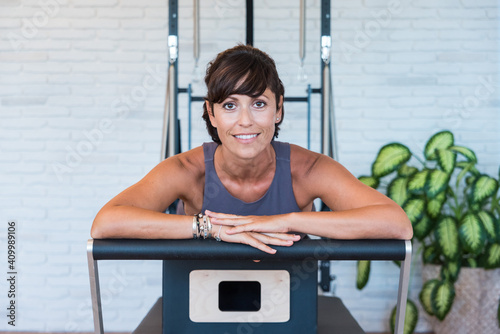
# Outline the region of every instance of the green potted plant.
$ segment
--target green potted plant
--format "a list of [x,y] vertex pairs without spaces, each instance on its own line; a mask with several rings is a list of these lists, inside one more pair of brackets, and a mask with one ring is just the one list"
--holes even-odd
[[[433,325],[442,326],[447,320],[452,329],[434,328],[435,332],[466,333],[488,333],[487,328],[492,328],[491,333],[500,333],[500,218],[500,200],[498,196],[499,180],[480,172],[476,167],[477,161],[475,153],[467,147],[455,145],[453,134],[449,131],[442,131],[433,135],[426,143],[422,158],[413,154],[408,147],[400,143],[390,143],[381,148],[372,166],[371,175],[358,177],[362,182],[376,189],[385,190],[388,196],[404,209],[412,223],[414,231],[413,243],[423,262],[424,283],[418,297],[424,310],[440,321],[432,321]],[[418,310],[414,302],[409,299],[406,316],[405,333],[413,333],[418,319]],[[367,284],[370,270],[370,261],[359,261],[357,269],[357,288],[362,289]],[[475,317],[487,314],[488,319],[467,319],[471,314]],[[476,301],[460,300],[472,294]],[[486,299],[492,300],[494,305],[484,305]],[[470,332],[467,328],[471,322],[474,329]],[[480,329],[482,321],[487,327]]]

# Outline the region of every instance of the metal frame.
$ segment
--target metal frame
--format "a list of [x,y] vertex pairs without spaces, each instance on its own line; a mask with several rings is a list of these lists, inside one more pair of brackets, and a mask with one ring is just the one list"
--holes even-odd
[[[206,260],[215,259],[231,259],[237,261],[244,259],[269,259],[277,255],[269,255],[245,245],[234,244],[216,243],[211,240],[202,240],[206,245],[215,244],[218,249],[223,248],[215,255],[211,255],[203,249],[197,250],[195,246],[203,244],[194,240],[97,240],[113,244],[113,253],[105,256],[99,256],[99,260],[153,260],[166,259],[183,261],[187,259],[191,260],[196,259]],[[327,253],[327,260],[396,260],[387,254],[379,254],[374,258],[370,256],[362,256],[371,251],[376,254],[379,247],[385,243],[404,242],[404,256],[401,261],[398,291],[395,330],[395,334],[403,334],[404,323],[409,282],[412,252],[412,244],[410,240],[314,240],[320,245],[324,242],[333,244],[322,250]],[[98,261],[94,255],[94,239],[89,239],[87,246],[87,253],[94,322],[94,334],[104,334],[98,268]],[[316,258],[321,254],[318,247],[308,255],[304,253],[300,254],[293,251],[299,243],[293,247],[285,248],[280,252],[281,260],[285,261],[300,258]],[[356,242],[361,245],[364,253],[360,255],[356,252],[352,253],[346,250],[353,249],[352,244],[356,247]],[[190,242],[194,246],[187,251],[182,249],[185,242]],[[120,252],[120,243],[126,244],[127,252]],[[170,246],[166,252],[157,251],[163,246]],[[234,250],[233,252],[227,251],[229,249]],[[134,247],[135,243],[139,246]],[[181,247],[175,246],[179,244]]]
[[[182,93],[188,93],[188,149],[191,149],[191,102],[204,101],[203,96],[192,96],[191,84],[184,88],[178,87],[178,0],[169,0],[169,27],[168,46],[170,63],[168,72],[163,131],[162,139],[161,160],[180,153],[180,136],[178,114],[178,95]],[[323,124],[321,131],[322,140],[321,147],[321,152],[335,159],[337,152],[336,146],[330,64],[331,36],[331,27],[330,23],[331,13],[330,0],[322,0],[321,5],[321,87],[312,89],[308,84],[306,96],[285,96],[284,101],[307,103],[307,127],[308,131],[307,144],[308,149],[312,148],[310,142],[311,104],[312,93],[322,95],[321,106],[321,117]],[[193,0],[194,31],[193,36],[194,43],[193,52],[196,67],[200,51],[199,40],[199,0]],[[254,5],[253,0],[246,0],[246,45],[253,45],[253,31]],[[301,0],[300,35],[299,57],[302,65],[306,54],[305,43],[305,31],[306,27],[305,20],[305,0]]]

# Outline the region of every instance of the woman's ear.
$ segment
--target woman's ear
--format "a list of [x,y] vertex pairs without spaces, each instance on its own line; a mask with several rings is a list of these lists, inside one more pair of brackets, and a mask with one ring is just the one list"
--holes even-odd
[[214,128],[217,128],[217,124],[216,120],[214,116],[212,107],[209,101],[205,101],[205,104],[209,117],[211,123]]
[[282,96],[281,94],[279,104],[278,103],[278,108],[276,112],[276,119],[275,123],[277,123],[281,122],[282,118],[283,99],[283,94]]

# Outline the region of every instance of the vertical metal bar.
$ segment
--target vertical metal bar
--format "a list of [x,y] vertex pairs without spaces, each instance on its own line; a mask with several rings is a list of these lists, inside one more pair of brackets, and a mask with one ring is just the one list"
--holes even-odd
[[89,275],[91,294],[92,305],[94,324],[94,334],[103,334],[104,332],[103,326],[102,309],[100,294],[98,267],[97,261],[94,260],[93,253],[93,240],[89,239],[87,245],[87,257],[88,263]]
[[307,147],[309,151],[311,148],[311,99],[312,91],[311,86],[312,85],[308,84],[307,89]]
[[246,44],[252,46],[253,44],[253,29],[254,31],[253,22],[254,17],[253,10],[253,0],[246,0]]
[[396,313],[395,328],[395,334],[403,334],[404,328],[405,317],[407,300],[409,283],[410,277],[411,261],[412,253],[412,245],[410,240],[406,240],[405,243],[406,256],[404,261],[401,261],[400,274],[398,293],[397,309]]
[[163,133],[162,144],[162,160],[178,153],[178,143],[177,106],[177,88],[174,82],[176,73],[175,66],[172,62],[169,66],[167,84],[167,88],[164,115]]
[[331,143],[331,139],[332,133],[331,134],[330,109],[330,82],[329,78],[330,74],[330,70],[329,63],[325,63],[323,67],[322,78],[322,101],[321,105],[322,115],[321,114],[322,130],[321,132],[322,136],[322,140],[321,149],[322,153],[333,158],[333,152]]
[[322,84],[321,89],[322,98],[321,103],[321,120],[322,124],[321,131],[321,152],[337,160],[336,153],[333,143],[336,142],[333,138],[335,129],[334,127],[333,112],[333,103],[331,81],[330,61],[331,47],[331,30],[330,15],[331,9],[330,0],[322,0],[321,5],[321,38],[320,42],[321,52],[321,80]]
[[299,26],[300,24],[299,43],[299,56],[302,67],[305,58],[306,52],[305,40],[306,36],[306,0],[300,0],[300,21]]
[[192,99],[192,85],[190,84],[188,84],[187,94],[188,96],[188,150],[192,149],[191,148],[192,125],[192,119],[191,121],[192,113],[192,105],[191,107]]
[[161,155],[161,160],[179,153],[180,141],[179,137],[177,103],[177,94],[178,90],[177,73],[178,45],[178,0],[169,0],[169,34],[168,39],[169,61],[168,77],[167,82],[165,102]]
[[198,64],[199,57],[200,53],[199,22],[199,0],[193,0],[193,55],[195,62],[195,66],[199,65]]

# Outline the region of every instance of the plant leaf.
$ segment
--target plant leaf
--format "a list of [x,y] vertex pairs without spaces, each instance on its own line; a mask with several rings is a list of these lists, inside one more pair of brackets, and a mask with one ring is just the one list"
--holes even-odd
[[447,259],[452,260],[458,258],[460,253],[459,244],[459,238],[458,234],[457,223],[453,217],[449,216],[445,216],[439,220],[436,228],[434,232],[435,238],[443,254]]
[[431,293],[431,304],[434,314],[438,319],[442,321],[446,316],[450,310],[454,300],[455,296],[455,290],[453,284],[447,281],[441,281],[436,284],[433,289]]
[[413,193],[417,193],[424,190],[429,172],[428,168],[418,172],[413,175],[410,179],[408,183],[408,191]]
[[[456,179],[456,187],[458,188],[461,181],[466,174],[473,168],[475,163],[471,162],[467,165],[465,166],[460,168],[463,168],[457,176]],[[470,185],[472,180],[476,177],[468,177],[466,180],[466,184],[469,185]],[[457,168],[459,164],[460,163],[457,163]]]
[[434,264],[436,259],[439,258],[439,249],[437,249],[437,247],[432,244],[431,245],[424,247],[423,256],[423,260],[424,264]]
[[452,146],[448,149],[454,152],[458,153],[465,157],[469,162],[473,162],[475,163],[477,162],[477,158],[474,152],[471,150],[465,147],[461,146]]
[[429,200],[427,204],[427,214],[428,214],[430,218],[434,219],[438,218],[441,212],[442,207],[446,200],[446,191],[445,191],[438,193],[435,197]]
[[474,258],[467,258],[463,261],[462,262],[462,266],[465,266],[471,268],[477,268],[478,266],[477,260]]
[[489,268],[496,268],[500,266],[500,244],[495,243],[490,245],[489,245],[486,252],[487,257],[486,260],[486,267]]
[[426,237],[427,237],[432,230],[434,223],[427,215],[424,215],[413,227],[413,231],[416,238],[420,241],[421,241]]
[[375,189],[377,189],[379,185],[379,179],[374,177],[368,176],[361,176],[357,179],[366,185]]
[[426,144],[424,151],[424,155],[427,160],[436,160],[436,150],[441,149],[446,149],[450,147],[454,144],[454,139],[453,134],[449,131],[442,131],[433,135]]
[[437,160],[439,165],[443,171],[449,174],[453,171],[456,165],[457,154],[454,152],[447,149],[437,149],[436,152]]
[[357,272],[356,285],[359,290],[363,289],[366,285],[369,279],[370,273],[371,261],[363,260],[357,262]]
[[379,178],[389,174],[396,170],[403,164],[407,162],[411,157],[411,153],[409,149],[405,146],[399,143],[393,143],[383,146],[379,151],[377,157],[375,161],[372,166],[372,176]]
[[459,237],[462,244],[465,250],[473,254],[479,254],[483,249],[485,244],[486,238],[486,232],[484,227],[481,221],[477,215],[473,213],[469,212],[463,218],[460,225],[459,230]]
[[475,164],[474,162],[460,161],[461,162],[457,162],[456,167],[461,168],[466,168],[468,167],[470,171],[473,175],[478,176],[482,174],[475,168]]
[[389,184],[388,189],[387,195],[393,200],[400,206],[401,206],[405,203],[408,198],[408,193],[407,189],[408,179],[407,177],[397,177]]
[[439,193],[444,191],[447,187],[451,175],[443,171],[436,169],[430,171],[428,178],[426,190],[428,197],[433,198]]
[[469,199],[473,203],[479,203],[496,193],[498,189],[498,181],[495,179],[483,174],[478,178],[474,182],[472,185]]
[[461,261],[446,261],[441,268],[441,279],[449,281],[453,283],[457,281],[461,268]]
[[399,168],[398,172],[398,176],[405,177],[409,177],[418,172],[418,168],[411,166],[406,165],[408,164],[404,164]]
[[477,213],[478,218],[479,218],[483,225],[486,231],[488,239],[492,242],[499,240],[500,234],[500,224],[498,224],[495,217],[489,212],[483,210]]
[[414,225],[422,218],[424,214],[425,204],[425,200],[424,200],[420,198],[411,198],[404,204],[403,208],[411,222],[413,226]]
[[434,315],[433,308],[432,310],[431,294],[436,285],[440,283],[440,281],[436,279],[431,279],[426,282],[423,286],[419,295],[419,299],[423,308],[426,312],[427,313],[432,316]]
[[[418,319],[418,310],[414,302],[409,299],[407,301],[405,315],[405,321],[403,329],[403,334],[412,334],[416,327]],[[394,333],[395,331],[395,325],[397,306],[395,306],[391,312],[391,323],[390,321],[391,328],[391,332]]]

